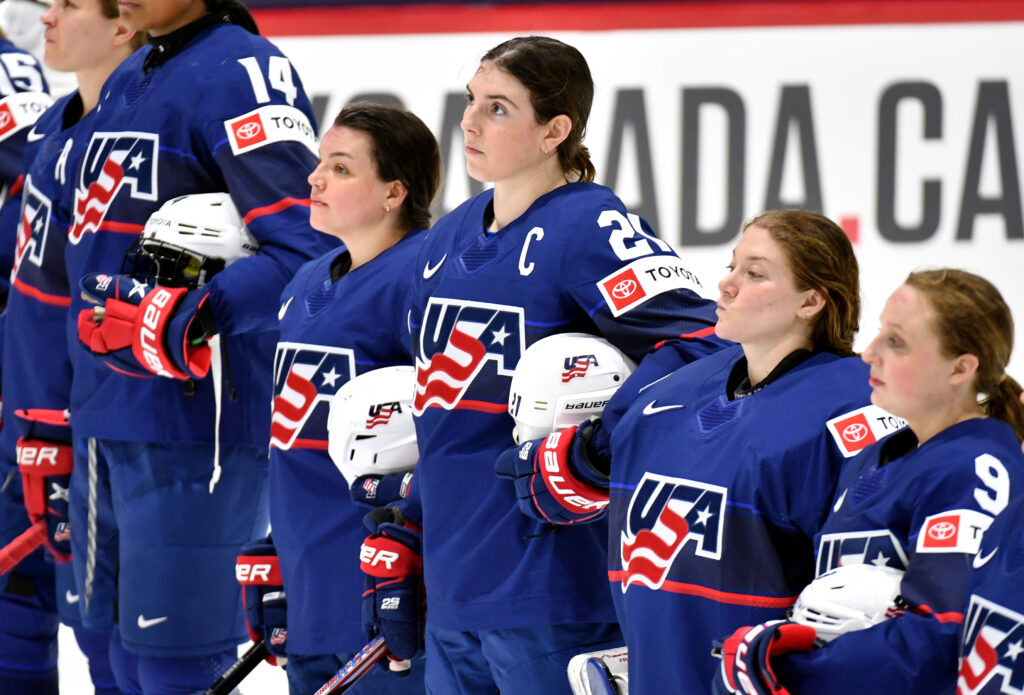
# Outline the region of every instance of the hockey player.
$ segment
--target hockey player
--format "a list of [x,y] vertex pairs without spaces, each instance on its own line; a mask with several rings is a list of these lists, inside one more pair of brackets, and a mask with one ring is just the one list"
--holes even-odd
[[[122,674],[143,694],[205,690],[235,659],[235,646],[246,638],[240,598],[232,569],[240,547],[266,534],[268,521],[266,487],[271,369],[279,294],[300,264],[325,253],[333,244],[309,227],[305,178],[314,165],[316,144],[309,102],[289,61],[259,34],[245,8],[233,0],[208,6],[200,0],[140,0],[121,4],[121,16],[130,27],[150,34],[150,44],[120,66],[108,80],[75,180],[74,212],[66,256],[69,279],[99,303],[99,313],[75,291],[70,308],[72,337],[78,327],[100,359],[71,337],[74,376],[70,418],[76,437],[71,513],[75,564],[79,594],[92,599],[86,622],[110,600],[94,577],[117,567],[117,604],[122,643],[139,660],[135,671]],[[227,191],[260,248],[229,266],[200,288],[166,287],[114,295],[118,288],[133,288],[130,278],[116,277],[126,252],[154,210],[179,195]],[[104,524],[98,510],[112,502],[116,525]],[[204,378],[223,353],[224,378]],[[99,315],[116,315],[118,322],[89,325]],[[116,553],[104,551],[103,543],[117,533]],[[219,334],[222,350],[213,352],[206,340]],[[139,344],[138,358],[122,341]],[[107,471],[109,490],[101,485]],[[113,329],[127,324],[124,335]]]
[[[45,694],[57,691],[57,620],[73,627],[80,648],[87,656],[96,694],[119,693],[108,658],[108,643],[116,650],[119,644],[110,622],[87,630],[81,624],[72,567],[67,561],[70,548],[66,515],[67,475],[49,476],[53,462],[71,462],[70,432],[63,414],[70,404],[71,372],[66,339],[66,313],[71,300],[64,265],[64,250],[71,205],[66,193],[74,139],[87,130],[103,83],[113,69],[143,43],[144,38],[122,25],[116,0],[81,0],[74,3],[59,2],[42,15],[46,36],[45,61],[50,68],[74,74],[80,89],[61,100],[16,136],[25,141],[25,173],[0,213],[0,233],[14,255],[5,319],[3,395],[6,425],[0,432],[0,458],[6,487],[0,505],[5,519],[2,545],[27,524],[17,463],[38,483],[37,501],[47,503],[48,544],[58,565],[36,552],[3,579],[6,586],[0,593],[0,662],[0,692]],[[21,74],[11,83],[40,83],[24,56],[4,57],[4,66],[21,66]],[[27,410],[51,410],[59,424],[49,425],[17,416]],[[19,436],[25,438],[14,461]],[[19,94],[20,104],[26,104],[26,94]]]
[[985,533],[979,552],[972,560],[972,569],[969,583],[970,597],[964,615],[959,652],[960,657],[956,685],[956,695],[1012,695],[1021,691],[1024,662],[1017,664],[1024,627],[1024,593],[1021,588],[1024,577],[1024,532],[1024,497],[1018,495]]
[[[1024,409],[1018,401],[1020,386],[1004,372],[1012,351],[1013,325],[1010,310],[999,293],[987,280],[960,270],[942,269],[914,272],[888,299],[881,316],[881,330],[862,355],[870,368],[871,402],[906,420],[907,428],[872,446],[845,467],[829,517],[816,538],[818,574],[842,564],[872,563],[904,570],[899,594],[906,613],[862,631],[850,632],[809,653],[785,653],[811,650],[816,631],[785,622],[740,629],[727,641],[726,654],[743,649],[734,661],[723,661],[722,679],[735,691],[796,694],[878,692],[937,695],[954,691],[957,647],[962,629],[982,639],[972,647],[988,659],[995,634],[984,628],[988,614],[973,612],[974,624],[963,624],[971,564],[983,565],[993,557],[977,554],[985,531],[1024,486],[1024,460],[1018,442],[1024,435]],[[965,678],[966,692],[976,692],[978,671]],[[992,627],[1003,623],[992,615]]]
[[699,297],[700,284],[673,251],[608,189],[591,183],[595,171],[582,141],[594,89],[585,59],[575,48],[544,36],[509,39],[486,53],[469,83],[463,125],[468,174],[479,181],[494,181],[494,188],[470,199],[437,222],[421,249],[416,265],[411,323],[417,370],[415,408],[421,460],[415,473],[423,503],[424,576],[429,604],[426,634],[426,690],[437,693],[567,693],[566,666],[573,654],[622,643],[604,577],[606,529],[602,524],[556,531],[510,510],[515,503],[511,487],[493,476],[494,459],[514,442],[507,408],[511,375],[525,347],[548,335],[575,331],[603,336],[635,361],[662,340],[680,337],[689,360],[714,352],[722,344],[714,337],[712,303]]
[[[311,190],[310,222],[315,229],[342,240],[345,246],[303,266],[281,295],[280,334],[274,365],[274,406],[271,425],[270,502],[271,522],[287,598],[287,674],[292,695],[316,692],[366,641],[358,597],[363,591],[363,576],[352,563],[366,534],[362,519],[367,509],[351,501],[347,482],[334,467],[326,449],[328,407],[335,392],[356,375],[384,367],[411,364],[407,315],[415,259],[430,221],[430,206],[440,183],[440,155],[432,132],[412,113],[388,106],[359,102],[342,110],[320,143],[320,162],[308,177]],[[397,678],[381,668],[364,678],[350,693],[423,693],[422,658],[407,678]],[[383,490],[379,479],[366,479],[352,486],[369,504],[389,502],[376,496]],[[383,430],[392,403],[382,403],[379,422]]]
[[[14,193],[19,189],[27,137],[34,123],[53,102],[48,92],[48,86],[42,72],[42,67],[34,57],[11,42],[0,31],[0,201]],[[12,267],[14,250],[13,226],[5,225],[6,230],[0,238],[0,268],[5,271],[0,278],[0,307],[5,303],[9,287],[8,271]]]
[[619,420],[612,427],[583,424],[504,454],[498,464],[515,475],[522,511],[570,524],[596,517],[607,507],[610,523],[608,573],[629,652],[629,683],[636,692],[649,692],[668,683],[684,692],[705,692],[715,664],[708,647],[722,627],[743,616],[780,617],[814,573],[810,541],[823,519],[841,462],[852,450],[837,434],[836,424],[857,416],[868,401],[866,367],[850,357],[859,314],[858,271],[852,248],[843,231],[821,215],[799,211],[768,212],[749,223],[736,247],[729,272],[719,285],[717,334],[740,344],[653,382],[633,383],[645,370],[643,362],[604,410]]

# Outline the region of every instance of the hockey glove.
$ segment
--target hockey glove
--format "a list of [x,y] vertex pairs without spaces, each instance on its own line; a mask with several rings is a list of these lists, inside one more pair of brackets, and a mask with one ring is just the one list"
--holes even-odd
[[242,586],[242,594],[248,632],[253,641],[263,638],[270,655],[266,660],[273,665],[284,665],[286,654],[287,632],[287,602],[282,582],[277,553],[272,538],[268,537],[244,547],[236,560],[236,579]]
[[365,590],[363,594],[362,613],[364,627],[371,638],[379,634],[384,637],[389,653],[398,660],[411,659],[422,649],[426,602],[422,579],[422,535],[420,529],[404,517],[398,505],[371,510],[363,520],[370,534],[364,541],[360,551],[360,566],[365,575]]
[[595,469],[587,459],[585,448],[592,423],[585,423],[556,432],[541,440],[533,440],[505,451],[497,459],[495,469],[497,476],[514,481],[519,509],[526,515],[539,521],[563,525],[591,521],[603,515],[609,500],[608,477]]
[[350,488],[350,494],[353,501],[362,506],[373,508],[385,506],[399,502],[407,497],[413,473],[404,473],[385,475],[368,475],[360,476],[354,480]]
[[141,376],[156,375],[179,379],[203,378],[209,370],[211,354],[207,341],[215,332],[205,293],[182,288],[154,287],[125,275],[89,274],[80,281],[81,297],[95,306],[78,313],[78,331],[80,341],[115,371]]
[[70,526],[68,516],[68,492],[73,464],[73,454],[66,411],[32,409],[15,411],[23,435],[18,440],[16,446],[17,461],[22,481],[24,503],[32,524],[45,523],[46,531],[44,542],[58,563],[67,562],[71,557]]
[[811,651],[814,647],[817,636],[813,627],[776,619],[753,627],[741,627],[725,640],[721,650],[722,661],[713,685],[715,695],[742,693],[749,695],[789,695],[789,691],[779,681],[772,666],[772,660],[787,653]]

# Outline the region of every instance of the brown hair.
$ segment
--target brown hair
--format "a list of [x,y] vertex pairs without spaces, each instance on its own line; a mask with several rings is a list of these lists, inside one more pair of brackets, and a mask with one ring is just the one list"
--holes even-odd
[[555,39],[539,36],[529,36],[510,39],[494,47],[483,56],[481,62],[491,62],[514,77],[529,91],[531,103],[538,123],[545,124],[558,115],[567,115],[572,123],[570,133],[558,147],[559,160],[562,170],[568,175],[575,172],[579,181],[587,182],[594,181],[595,169],[583,141],[594,95],[594,85],[586,60],[576,48]]
[[407,196],[399,211],[400,220],[404,229],[429,228],[431,220],[430,206],[440,187],[441,181],[441,161],[437,142],[429,129],[415,114],[394,106],[368,102],[357,102],[344,107],[332,124],[336,127],[345,127],[365,133],[371,140],[371,155],[379,177],[386,182],[399,180],[407,190]]
[[934,330],[946,355],[952,357],[964,354],[974,354],[978,359],[979,365],[975,376],[974,389],[988,397],[983,404],[988,415],[1006,422],[1012,426],[1019,439],[1024,437],[1024,406],[1019,402],[1022,387],[1005,372],[1013,349],[1014,327],[1012,315],[1008,306],[995,286],[980,276],[959,269],[934,269],[910,273],[904,284],[923,294],[936,315]]
[[860,303],[859,266],[851,244],[845,232],[831,220],[817,213],[801,210],[766,211],[746,224],[743,231],[752,226],[763,227],[782,248],[798,289],[803,290],[814,289],[822,293],[826,305],[812,320],[812,342],[814,350],[831,352],[843,356],[853,356],[853,340],[859,328]]

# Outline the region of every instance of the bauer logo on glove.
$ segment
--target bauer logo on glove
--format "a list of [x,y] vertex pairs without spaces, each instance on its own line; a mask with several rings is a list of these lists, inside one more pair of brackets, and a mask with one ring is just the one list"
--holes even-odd
[[226,192],[184,196],[168,201],[150,218],[137,243],[127,252],[120,275],[90,274],[79,281],[83,299],[94,307],[80,312],[78,319],[79,339],[111,369],[134,376],[156,375],[179,379],[203,378],[209,370],[211,356],[207,340],[217,333],[204,285],[218,272],[238,259],[252,255],[258,248]]

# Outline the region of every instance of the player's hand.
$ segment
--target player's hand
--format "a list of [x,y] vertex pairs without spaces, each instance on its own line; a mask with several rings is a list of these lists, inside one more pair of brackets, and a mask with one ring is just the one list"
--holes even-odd
[[360,552],[360,565],[365,577],[362,610],[363,624],[369,636],[382,635],[392,656],[399,660],[411,659],[422,649],[426,602],[422,579],[422,534],[418,527],[403,516],[398,506],[373,509],[365,516],[364,523],[371,534],[365,539]]
[[357,477],[353,482],[350,488],[350,495],[353,501],[362,506],[372,508],[387,506],[404,500],[408,494],[413,474],[412,472],[385,475],[365,475]]
[[208,294],[183,288],[154,287],[125,275],[89,274],[80,281],[81,297],[94,306],[80,311],[78,318],[78,332],[80,341],[114,370],[138,376],[156,375],[179,379],[203,378],[209,370],[211,354],[207,341],[212,334],[212,321],[195,320],[200,314],[209,315],[203,308]]
[[45,522],[46,528],[45,544],[57,562],[66,563],[71,557],[70,526],[68,516],[68,492],[73,464],[73,457],[67,411],[30,409],[15,411],[20,431],[24,434],[17,440],[16,449],[17,461],[22,480],[24,504],[32,523]]
[[236,578],[242,586],[243,603],[248,631],[253,642],[263,638],[270,655],[266,660],[273,665],[285,665],[287,634],[287,603],[280,572],[278,556],[270,536],[242,548],[236,560]]
[[721,650],[721,664],[713,684],[713,692],[717,695],[730,695],[734,693],[744,693],[748,695],[789,695],[789,692],[776,676],[772,663],[773,659],[790,652],[809,651],[814,648],[817,637],[815,628],[782,620],[776,620],[753,626],[741,627],[725,640]]
[[[539,521],[563,525],[590,521],[603,515],[609,499],[607,480],[594,475],[586,476],[587,467],[574,466],[572,460],[579,447],[573,445],[579,428],[574,426],[549,435],[543,439],[529,441],[505,451],[496,459],[495,472],[499,477],[514,481],[518,507],[524,514]],[[587,427],[591,423],[585,423],[579,427]]]

